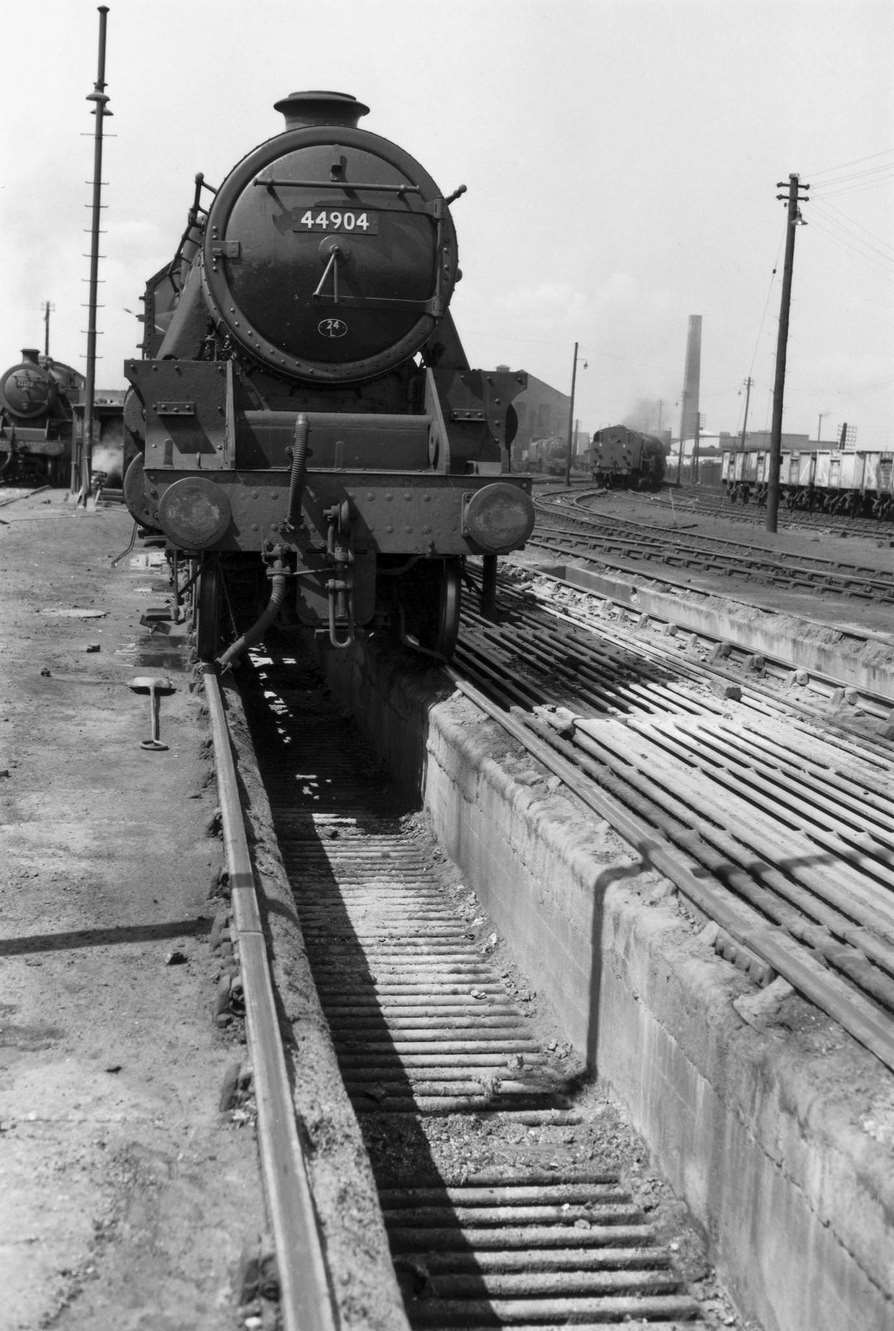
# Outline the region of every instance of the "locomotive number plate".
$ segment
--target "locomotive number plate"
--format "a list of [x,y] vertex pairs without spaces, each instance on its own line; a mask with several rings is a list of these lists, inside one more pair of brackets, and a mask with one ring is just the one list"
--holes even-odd
[[378,234],[378,220],[377,215],[366,210],[354,209],[335,209],[319,204],[303,212],[293,223],[293,229],[297,231],[318,232],[341,232],[365,235]]

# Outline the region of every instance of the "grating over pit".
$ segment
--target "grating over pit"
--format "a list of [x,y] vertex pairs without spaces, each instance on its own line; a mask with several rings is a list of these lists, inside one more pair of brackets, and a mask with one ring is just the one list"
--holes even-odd
[[[570,1128],[581,1121],[558,1063],[536,1038],[524,1005],[508,990],[490,938],[483,938],[444,886],[442,870],[428,839],[393,801],[350,726],[316,685],[296,688],[294,662],[288,671],[264,659],[258,671],[269,711],[253,723],[257,750],[312,967],[345,1082],[369,1147],[397,1273],[411,1324],[420,1328],[599,1326],[634,1321],[656,1328],[698,1323],[699,1308],[616,1170],[593,1168],[551,1146],[543,1168],[516,1151],[520,1132]],[[468,1121],[486,1125],[497,1166],[484,1171],[430,1148],[432,1130],[461,1134]]]

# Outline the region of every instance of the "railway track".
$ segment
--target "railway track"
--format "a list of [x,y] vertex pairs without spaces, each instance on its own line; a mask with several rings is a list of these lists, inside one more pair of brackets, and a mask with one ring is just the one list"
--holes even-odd
[[383,788],[378,771],[358,752],[351,727],[316,695],[301,708],[287,666],[268,658],[257,665],[257,683],[267,705],[252,711],[256,748],[317,985],[346,1085],[363,1131],[377,1181],[395,1265],[412,1327],[553,1326],[570,1322],[586,1328],[639,1318],[655,1328],[699,1323],[699,1307],[616,1169],[592,1166],[605,1151],[571,1101],[571,1070],[535,1035],[524,1001],[507,986],[505,964],[496,959],[497,938],[484,934],[469,892],[448,889],[432,847]]
[[[651,497],[653,503],[677,511],[685,511],[700,516],[756,526],[766,524],[766,505],[738,504],[723,495],[699,493],[697,489],[685,489],[681,492],[657,493]],[[829,532],[840,535],[874,538],[891,536],[891,518],[861,518],[818,510],[793,509],[783,505],[778,512],[778,524],[784,528]]]
[[[556,499],[537,501],[538,523],[528,545],[579,558],[597,558],[600,565],[631,571],[632,564],[658,562],[665,568],[685,569],[712,575],[747,576],[755,581],[795,591],[825,593],[894,604],[894,577],[865,565],[846,565],[836,561],[802,555],[780,561],[778,553],[741,542],[659,526],[581,510],[575,494],[572,513]],[[673,579],[658,575],[658,579],[669,582]]]

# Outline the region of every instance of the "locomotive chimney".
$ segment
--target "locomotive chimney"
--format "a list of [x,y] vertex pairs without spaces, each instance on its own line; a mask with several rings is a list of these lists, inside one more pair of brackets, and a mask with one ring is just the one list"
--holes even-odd
[[368,113],[369,108],[351,95],[332,91],[316,91],[292,92],[273,107],[284,115],[287,130],[315,126],[333,126],[356,127],[360,117]]
[[35,365],[39,365],[39,350],[35,348],[23,348],[21,353],[23,362],[29,362]]

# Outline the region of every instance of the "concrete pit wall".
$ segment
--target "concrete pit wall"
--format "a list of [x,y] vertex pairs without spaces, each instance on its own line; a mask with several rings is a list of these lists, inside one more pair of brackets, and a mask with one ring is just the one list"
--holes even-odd
[[714,952],[712,934],[682,910],[665,879],[641,867],[614,831],[583,810],[465,699],[445,691],[442,676],[428,671],[409,678],[392,658],[359,652],[329,653],[323,663],[330,685],[405,788],[415,787],[443,845],[477,894],[519,963],[549,1000],[567,1037],[625,1104],[655,1159],[709,1237],[712,1257],[744,1315],[758,1319],[765,1331],[891,1331],[894,1321],[894,1099],[886,1070],[813,1009],[779,984],[764,992]]
[[684,599],[632,579],[617,578],[562,563],[538,566],[534,571],[558,578],[595,595],[604,597],[651,617],[754,653],[866,690],[894,704],[894,641],[891,636],[857,628],[839,627],[786,614],[735,599],[706,595],[699,599]]

